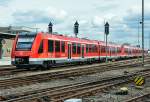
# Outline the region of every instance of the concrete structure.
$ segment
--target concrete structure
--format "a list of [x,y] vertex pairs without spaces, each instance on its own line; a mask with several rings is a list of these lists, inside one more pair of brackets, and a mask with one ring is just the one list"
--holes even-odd
[[20,32],[29,32],[30,30],[22,26],[10,26],[6,27],[0,27],[0,32],[8,33],[15,34],[19,33]]
[[10,57],[11,53],[11,51],[14,39],[17,33],[25,32],[29,32],[34,31],[32,30],[36,28],[31,28],[23,26],[9,26],[7,27],[0,27],[0,59],[3,57]]

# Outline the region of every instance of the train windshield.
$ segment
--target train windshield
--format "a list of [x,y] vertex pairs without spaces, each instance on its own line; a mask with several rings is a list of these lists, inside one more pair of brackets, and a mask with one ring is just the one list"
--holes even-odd
[[33,43],[36,36],[36,33],[22,33],[18,35],[18,39],[16,47],[16,50],[31,50],[32,46]]

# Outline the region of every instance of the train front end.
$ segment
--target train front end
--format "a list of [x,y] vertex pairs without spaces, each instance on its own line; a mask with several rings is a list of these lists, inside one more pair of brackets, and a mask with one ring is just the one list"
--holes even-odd
[[31,65],[31,62],[28,60],[34,56],[34,50],[33,46],[35,42],[36,36],[37,38],[37,33],[31,33],[27,32],[25,33],[21,33],[17,35],[15,41],[13,45],[11,56],[11,61],[12,65],[14,65],[18,67],[19,65],[19,67],[22,66]]

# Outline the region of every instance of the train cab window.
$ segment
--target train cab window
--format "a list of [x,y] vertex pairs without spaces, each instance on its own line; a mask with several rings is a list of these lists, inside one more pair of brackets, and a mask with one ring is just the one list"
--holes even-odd
[[65,42],[63,40],[61,43],[61,48],[62,52],[65,52]]
[[53,52],[54,44],[53,45],[54,41],[52,40],[48,40],[48,52]]
[[77,54],[80,54],[81,52],[81,44],[77,44]]
[[55,41],[55,52],[60,52],[60,41]]
[[43,39],[40,44],[40,46],[38,52],[39,53],[43,53]]
[[25,33],[20,33],[18,36],[16,47],[16,50],[20,50],[24,51],[22,50],[30,51],[32,48],[32,46],[36,37],[37,34],[35,33],[29,33],[25,32],[27,33],[23,32]]
[[72,46],[72,50],[73,54],[76,54],[76,43],[73,43]]

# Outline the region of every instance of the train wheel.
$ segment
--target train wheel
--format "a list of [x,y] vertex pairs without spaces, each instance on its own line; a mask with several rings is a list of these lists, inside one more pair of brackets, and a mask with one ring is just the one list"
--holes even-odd
[[49,68],[49,63],[48,62],[44,62],[42,66],[44,70],[45,70]]

